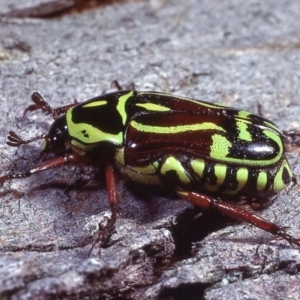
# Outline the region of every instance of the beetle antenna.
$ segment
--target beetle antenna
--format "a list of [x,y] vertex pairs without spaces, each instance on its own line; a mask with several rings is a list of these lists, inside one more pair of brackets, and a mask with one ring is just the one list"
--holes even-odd
[[78,103],[76,100],[71,104],[57,108],[52,108],[44,99],[38,92],[33,93],[31,97],[32,101],[36,104],[33,104],[27,107],[24,112],[22,118],[23,119],[28,111],[32,111],[40,109],[47,114],[51,114],[54,120],[58,118],[62,114],[66,113],[67,110],[77,105]]
[[46,134],[43,134],[40,136],[35,137],[31,139],[25,140],[23,139],[13,131],[10,131],[9,134],[8,138],[7,136],[8,142],[7,140],[6,144],[12,147],[18,147],[22,145],[30,143],[36,140],[43,139],[45,139]]

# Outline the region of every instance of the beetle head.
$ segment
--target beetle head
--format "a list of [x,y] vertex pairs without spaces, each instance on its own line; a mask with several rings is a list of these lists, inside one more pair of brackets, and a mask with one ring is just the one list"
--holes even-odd
[[62,116],[54,121],[45,137],[45,139],[42,151],[44,153],[62,153],[66,152],[66,142],[69,135],[68,134],[68,130],[66,122],[65,116]]

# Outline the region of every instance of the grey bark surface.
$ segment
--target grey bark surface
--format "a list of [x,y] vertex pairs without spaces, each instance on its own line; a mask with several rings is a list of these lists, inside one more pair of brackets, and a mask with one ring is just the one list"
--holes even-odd
[[[56,107],[87,99],[115,89],[109,86],[116,79],[124,86],[134,83],[137,90],[154,90],[222,104],[262,114],[283,129],[299,129],[300,37],[299,31],[300,1],[245,1],[226,0],[150,1],[120,2],[50,18],[29,18],[28,10],[43,6],[44,1],[32,1],[36,4],[22,8],[26,14],[14,14],[16,6],[8,7],[6,1],[0,1],[0,148],[0,173],[25,170],[39,157],[40,142],[14,149],[5,144],[8,131],[13,129],[25,139],[48,131],[52,118],[37,111],[21,119],[24,109],[30,104],[30,95],[38,90],[52,106]],[[231,222],[214,213],[200,213],[192,205],[159,188],[141,187],[120,180],[118,188],[120,212],[113,234],[99,256],[95,253],[88,257],[88,252],[97,233],[98,222],[105,223],[110,214],[105,185],[99,170],[69,166],[41,173],[25,179],[6,182],[0,189],[0,299],[300,299],[300,254],[297,248],[247,224]],[[282,226],[288,226],[288,232],[300,238],[299,191],[298,187],[277,196],[268,208],[259,213]],[[300,175],[299,149],[291,149],[288,157],[296,178]]]

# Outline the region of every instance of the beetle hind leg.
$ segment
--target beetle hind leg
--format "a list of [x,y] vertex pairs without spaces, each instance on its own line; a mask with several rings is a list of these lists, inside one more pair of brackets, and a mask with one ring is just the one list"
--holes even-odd
[[300,240],[286,233],[285,227],[280,227],[274,223],[256,215],[249,211],[227,202],[223,202],[212,197],[204,194],[200,194],[192,192],[186,191],[181,191],[177,190],[178,195],[184,198],[192,203],[197,206],[204,209],[214,209],[222,213],[231,217],[251,224],[265,231],[275,235],[282,238],[290,243],[300,247]]

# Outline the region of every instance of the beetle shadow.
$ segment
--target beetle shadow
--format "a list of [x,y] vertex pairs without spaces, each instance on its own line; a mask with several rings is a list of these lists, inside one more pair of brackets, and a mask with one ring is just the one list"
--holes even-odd
[[[85,217],[98,214],[109,208],[106,192],[105,183],[99,179],[97,173],[93,173],[92,175],[88,175],[87,178],[83,178],[79,175],[78,178],[73,178],[71,183],[65,179],[58,180],[52,179],[45,183],[36,184],[30,188],[29,194],[33,192],[41,193],[39,202],[51,202],[57,209],[62,211],[68,217],[72,219],[80,217]],[[46,192],[47,198],[43,197]]]
[[139,223],[146,224],[161,219],[170,217],[170,214],[174,216],[175,220],[170,228],[171,233],[174,240],[175,248],[174,257],[191,256],[192,244],[202,240],[211,233],[222,229],[231,224],[239,223],[238,221],[213,210],[204,210],[195,206],[194,206],[177,195],[174,190],[156,186],[145,186],[130,182],[126,182],[126,187],[137,201],[140,203],[140,210],[133,216]]
[[134,182],[128,181],[124,181],[124,191],[126,191],[128,195],[123,197],[121,200],[121,204],[125,208],[121,210],[127,215],[125,216],[135,219],[141,224],[145,224],[149,222],[154,222],[158,220],[166,217],[172,214],[177,215],[179,210],[181,210],[184,205],[180,197],[171,189],[167,189],[161,186],[152,186],[140,184]]
[[240,221],[235,220],[216,211],[212,210],[204,210],[195,206],[187,209],[177,216],[176,223],[171,229],[174,240],[175,246],[175,251],[173,257],[190,257],[192,253],[192,246],[194,242],[199,242],[212,233],[225,228]]
[[138,183],[131,181],[125,181],[125,187],[128,188],[134,197],[140,201],[150,201],[156,198],[161,197],[169,198],[178,199],[180,198],[174,190],[170,188],[165,187],[158,185],[147,185]]

